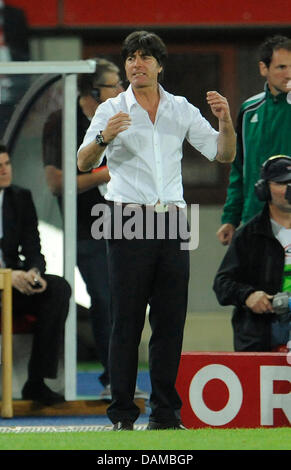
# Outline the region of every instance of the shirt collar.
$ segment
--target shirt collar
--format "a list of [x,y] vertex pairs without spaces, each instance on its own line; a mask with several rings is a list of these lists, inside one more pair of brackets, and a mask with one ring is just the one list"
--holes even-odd
[[137,103],[136,99],[132,90],[132,86],[130,84],[129,86],[125,92],[125,98],[128,109],[130,110],[133,105],[137,104]]
[[[125,92],[125,98],[127,106],[130,111],[131,107],[138,104],[132,89],[132,87],[130,84],[129,86]],[[163,87],[159,84],[158,83],[160,95],[160,103],[163,104],[164,104],[169,101],[169,99],[168,95],[165,91]]]
[[266,82],[264,87],[266,94],[266,96],[270,99],[275,102],[286,100],[287,93],[283,92],[281,92],[277,95],[276,96],[271,93],[268,83]]

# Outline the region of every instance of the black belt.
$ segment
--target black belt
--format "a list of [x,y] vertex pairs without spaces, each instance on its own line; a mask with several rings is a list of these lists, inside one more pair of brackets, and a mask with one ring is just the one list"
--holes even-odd
[[127,203],[112,201],[107,200],[107,203],[111,206],[129,207],[136,208],[140,208],[144,210],[151,210],[157,213],[164,213],[179,209],[179,207],[174,204],[164,204],[159,202],[154,205],[150,205],[134,203]]

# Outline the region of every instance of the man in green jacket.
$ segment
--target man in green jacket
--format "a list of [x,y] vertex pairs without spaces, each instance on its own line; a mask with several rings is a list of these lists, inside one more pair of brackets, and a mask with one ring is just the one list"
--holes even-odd
[[226,200],[223,210],[222,219],[222,224],[217,233],[218,238],[222,244],[229,245],[235,230],[241,223],[245,223],[260,211],[263,205],[257,198],[254,192],[254,185],[258,178],[261,165],[270,155],[283,154],[291,155],[291,140],[290,136],[291,122],[291,39],[283,36],[275,36],[268,39],[261,45],[259,66],[260,74],[266,78],[265,88],[263,92],[246,100],[241,107],[237,122],[237,151],[235,160],[232,164]]

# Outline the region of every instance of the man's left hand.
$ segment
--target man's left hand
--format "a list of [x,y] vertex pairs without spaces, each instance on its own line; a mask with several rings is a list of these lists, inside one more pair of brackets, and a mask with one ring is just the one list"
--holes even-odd
[[45,291],[47,287],[47,283],[45,279],[42,278],[40,274],[35,271],[34,269],[30,269],[30,270],[26,272],[26,278],[31,287],[30,294],[34,294],[41,293]]
[[229,106],[227,99],[215,91],[209,91],[208,90],[206,99],[211,108],[212,113],[220,120],[223,121],[231,121]]

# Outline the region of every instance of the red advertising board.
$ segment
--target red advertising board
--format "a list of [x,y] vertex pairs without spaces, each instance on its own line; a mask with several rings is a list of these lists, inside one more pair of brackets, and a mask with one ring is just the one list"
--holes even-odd
[[224,428],[275,427],[291,425],[291,353],[249,353],[191,352],[182,354],[177,381],[177,390],[183,402],[183,406],[181,411],[183,424],[189,428],[213,427]]

